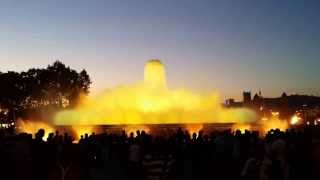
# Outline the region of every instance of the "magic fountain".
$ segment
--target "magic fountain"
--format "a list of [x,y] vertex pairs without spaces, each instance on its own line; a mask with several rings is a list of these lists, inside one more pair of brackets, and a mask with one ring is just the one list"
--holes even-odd
[[58,127],[72,127],[77,134],[89,133],[93,131],[97,131],[98,127],[116,127],[130,131],[134,131],[138,129],[142,129],[146,130],[173,127],[182,127],[194,132],[204,128],[204,125],[213,125],[214,128],[222,126],[226,124],[228,128],[243,128],[250,129],[250,125],[254,123],[257,119],[254,112],[246,108],[226,108],[221,105],[217,91],[207,95],[196,94],[186,89],[178,89],[172,90],[167,84],[165,67],[160,60],[150,60],[145,64],[144,71],[144,81],[132,85],[122,86],[109,90],[105,91],[94,97],[83,97],[78,105],[74,109],[61,111],[56,114],[53,121],[53,126]]
[[108,125],[142,125],[175,124],[199,124],[222,123],[247,123],[255,121],[255,114],[251,111],[245,108],[231,109],[227,109],[220,105],[218,94],[214,92],[209,95],[199,95],[185,89],[172,90],[167,86],[165,66],[158,60],[150,60],[145,64],[144,71],[144,81],[133,85],[118,87],[104,92],[92,98],[87,97],[82,99],[81,103],[74,110],[66,110],[58,113],[54,120],[54,125],[73,126],[80,125],[85,126]]

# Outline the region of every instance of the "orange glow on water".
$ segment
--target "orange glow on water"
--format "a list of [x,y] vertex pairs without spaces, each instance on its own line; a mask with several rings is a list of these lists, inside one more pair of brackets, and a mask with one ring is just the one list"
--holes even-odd
[[251,126],[248,124],[239,124],[237,123],[232,126],[232,130],[235,131],[240,130],[241,132],[242,133],[243,133],[247,130],[251,131],[249,130],[251,130]]
[[29,120],[25,120],[19,119],[17,122],[17,126],[18,132],[23,133],[28,133],[33,135],[33,137],[35,137],[35,133],[37,133],[39,129],[44,129],[45,131],[45,135],[43,139],[44,140],[46,140],[49,134],[50,133],[54,133],[55,131],[54,127],[50,125],[47,123],[41,121]]
[[82,135],[84,136],[85,134],[92,135],[90,134],[94,133],[95,129],[94,126],[72,126],[72,130],[75,132],[76,138],[75,136],[76,140],[79,140]]
[[270,130],[273,129],[278,129],[282,131],[285,131],[287,128],[288,130],[289,124],[287,120],[280,119],[278,115],[280,114],[277,115],[274,115],[269,119],[265,121],[263,121],[262,126],[262,130],[265,134],[266,133]]
[[198,134],[199,132],[199,131],[203,130],[203,124],[187,124],[186,127],[186,129],[189,133],[190,134],[192,135],[194,133]]
[[135,138],[137,135],[137,131],[140,131],[140,133],[143,131],[148,134],[149,132],[150,134],[150,128],[147,126],[140,125],[138,126],[128,126],[124,128],[125,131],[127,136],[130,136],[131,133],[135,134],[134,135]]

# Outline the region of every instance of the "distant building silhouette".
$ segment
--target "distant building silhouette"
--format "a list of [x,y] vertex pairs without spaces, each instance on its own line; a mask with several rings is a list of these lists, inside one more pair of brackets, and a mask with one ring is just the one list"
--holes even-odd
[[234,99],[230,98],[231,99],[227,99],[225,103],[226,106],[229,107],[242,107],[243,105],[243,103],[241,102],[236,102]]
[[279,112],[281,118],[289,119],[295,112],[299,111],[303,111],[306,115],[305,120],[310,116],[311,118],[320,113],[320,97],[315,96],[303,95],[297,95],[299,94],[292,95],[288,95],[284,91],[281,96],[272,98],[268,97],[263,97],[261,92],[255,94],[251,100],[251,91],[243,91],[243,102],[238,102],[233,99],[227,99],[225,105],[228,107],[247,107],[257,112],[258,115],[263,116],[270,114],[272,112]]
[[249,91],[244,91],[243,94],[243,105],[246,106],[251,105],[251,92]]

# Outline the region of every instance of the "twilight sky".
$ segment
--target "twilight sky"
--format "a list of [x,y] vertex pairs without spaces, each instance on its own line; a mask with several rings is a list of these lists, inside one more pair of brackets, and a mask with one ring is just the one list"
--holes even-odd
[[320,1],[316,0],[303,1],[299,0],[216,0],[72,0],[0,0],[0,71],[14,70],[21,71],[33,67],[44,67],[58,59],[78,70],[85,68],[91,76],[93,82],[91,90],[93,93],[119,85],[133,83],[143,79],[143,65],[148,59],[159,58],[167,67],[167,77],[171,88],[185,87],[197,92],[207,92],[211,90],[220,90],[222,100],[228,97],[240,98],[243,90],[261,91],[266,96],[278,96],[284,91],[291,93],[299,93],[320,95]]

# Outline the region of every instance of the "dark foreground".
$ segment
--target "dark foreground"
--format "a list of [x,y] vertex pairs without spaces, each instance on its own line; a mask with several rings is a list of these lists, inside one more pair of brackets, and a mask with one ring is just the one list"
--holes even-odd
[[49,138],[46,143],[42,139],[44,133],[41,129],[33,140],[30,134],[14,135],[7,131],[1,131],[0,138],[0,180],[20,179],[27,180],[42,180],[46,179],[51,180],[108,180],[157,179],[161,180],[172,179],[186,180],[191,179],[233,179],[248,180],[252,179],[269,180],[295,180],[320,179],[320,143],[316,142],[319,138],[317,133],[319,129],[309,127],[298,130],[283,132],[277,130],[271,131],[264,138],[260,138],[257,132],[247,132],[243,134],[239,132],[224,131],[214,132],[205,135],[200,132],[198,136],[189,134],[180,130],[169,136],[154,136],[141,132],[134,138],[132,133],[129,137],[125,135],[106,134],[92,135],[84,138],[77,144],[72,143],[72,138],[67,135],[61,135],[57,133]]

